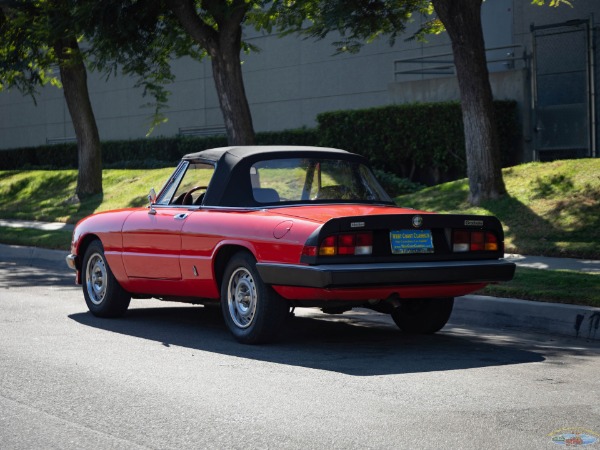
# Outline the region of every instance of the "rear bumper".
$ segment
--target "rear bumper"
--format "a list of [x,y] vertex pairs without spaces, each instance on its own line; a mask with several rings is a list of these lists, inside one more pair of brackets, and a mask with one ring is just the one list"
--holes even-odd
[[418,286],[444,284],[487,283],[508,281],[513,278],[516,264],[501,260],[479,260],[477,261],[449,261],[398,263],[356,264],[337,264],[313,266],[294,265],[270,263],[257,263],[257,268],[263,281],[267,284],[276,285],[321,288],[337,288],[362,287],[392,285],[397,286]]

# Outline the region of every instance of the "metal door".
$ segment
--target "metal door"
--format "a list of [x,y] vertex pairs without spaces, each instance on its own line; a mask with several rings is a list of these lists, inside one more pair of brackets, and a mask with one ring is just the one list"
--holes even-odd
[[533,51],[532,81],[533,85],[533,115],[535,159],[544,160],[595,156],[595,88],[594,75],[593,30],[588,20],[578,20],[558,24],[536,27],[532,25]]

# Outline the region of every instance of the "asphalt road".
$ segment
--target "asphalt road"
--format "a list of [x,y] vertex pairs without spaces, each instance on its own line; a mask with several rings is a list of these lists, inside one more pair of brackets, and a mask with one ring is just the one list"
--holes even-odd
[[[253,347],[240,345],[230,337],[217,310],[148,300],[134,300],[126,317],[115,320],[97,319],[88,313],[79,287],[73,286],[71,272],[51,264],[26,267],[0,260],[0,448],[121,449],[150,448],[267,448],[280,449],[341,448],[474,449],[557,448],[551,439],[561,429],[578,427],[600,436],[600,346],[595,342],[451,324],[435,336],[411,337],[402,335],[387,317],[364,312],[331,317],[306,309],[290,321],[279,344]],[[600,448],[598,442],[587,448]]]

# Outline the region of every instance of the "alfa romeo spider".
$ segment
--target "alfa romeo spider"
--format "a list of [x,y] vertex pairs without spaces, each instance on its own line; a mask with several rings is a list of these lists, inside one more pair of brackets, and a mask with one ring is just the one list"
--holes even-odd
[[342,150],[311,147],[251,146],[212,149],[185,155],[158,193],[151,189],[148,206],[103,212],[82,219],[75,228],[67,264],[76,271],[76,283],[82,285],[83,295],[91,313],[104,318],[124,315],[132,298],[153,298],[197,304],[220,304],[227,328],[239,342],[252,344],[273,341],[289,316],[291,307],[317,307],[328,313],[341,313],[359,306],[389,314],[404,333],[435,333],[445,326],[453,309],[454,298],[479,290],[488,284],[511,280],[516,266],[504,260],[503,230],[497,218],[488,216],[438,214],[397,206],[376,179],[365,158]]

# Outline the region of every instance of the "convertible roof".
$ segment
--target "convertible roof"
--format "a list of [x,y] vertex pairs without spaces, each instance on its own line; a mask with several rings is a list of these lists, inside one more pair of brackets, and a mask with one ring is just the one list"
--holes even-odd
[[291,152],[305,153],[309,154],[318,153],[322,155],[324,153],[334,153],[338,154],[351,155],[349,152],[342,150],[332,148],[328,148],[307,146],[231,146],[211,149],[188,154],[183,157],[184,160],[200,160],[217,162],[226,154],[235,158],[241,159],[255,155],[278,154],[283,154]]
[[260,206],[252,197],[252,187],[250,173],[250,169],[253,164],[261,160],[295,158],[309,158],[340,159],[362,163],[366,163],[366,159],[359,155],[342,150],[337,149],[306,146],[237,146],[211,149],[185,155],[183,160],[195,163],[210,163],[216,165],[215,170],[204,198],[204,205],[227,206],[246,206],[254,204]]

